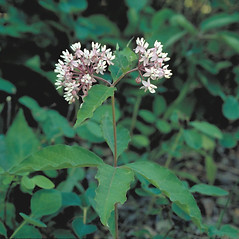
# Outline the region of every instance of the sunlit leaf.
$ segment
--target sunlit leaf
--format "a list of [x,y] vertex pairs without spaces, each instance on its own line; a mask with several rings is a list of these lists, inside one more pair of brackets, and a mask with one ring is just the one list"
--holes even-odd
[[11,94],[15,94],[16,92],[16,88],[12,83],[1,78],[0,79],[0,91],[3,91]]

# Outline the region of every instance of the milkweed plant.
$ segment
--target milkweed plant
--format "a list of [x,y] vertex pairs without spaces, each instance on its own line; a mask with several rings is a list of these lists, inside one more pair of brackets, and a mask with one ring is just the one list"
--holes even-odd
[[[97,167],[96,177],[98,185],[95,191],[94,203],[93,207],[99,217],[102,224],[107,227],[114,238],[120,238],[120,233],[118,229],[118,215],[120,215],[120,209],[118,213],[118,205],[126,202],[127,198],[126,196],[128,191],[135,180],[135,175],[140,175],[151,184],[159,190],[162,196],[167,198],[189,216],[190,219],[199,229],[204,230],[201,217],[201,213],[193,196],[189,190],[181,180],[172,172],[167,168],[162,166],[155,162],[149,160],[137,159],[133,163],[121,164],[118,163],[118,158],[128,146],[131,136],[127,129],[122,126],[116,124],[115,107],[115,94],[118,84],[122,80],[131,80],[133,77],[126,77],[133,72],[134,79],[139,87],[139,89],[153,94],[157,94],[157,81],[163,78],[169,79],[172,75],[167,63],[170,59],[167,53],[163,53],[163,46],[159,41],[155,41],[154,45],[150,49],[148,41],[147,43],[144,38],[137,38],[135,49],[131,50],[128,46],[122,50],[118,49],[114,52],[104,45],[92,42],[90,50],[83,49],[80,42],[71,45],[71,51],[67,50],[63,51],[61,57],[56,65],[55,71],[57,75],[56,85],[57,89],[63,88],[65,100],[70,104],[78,101],[81,103],[77,113],[76,128],[92,117],[96,109],[102,105],[109,98],[111,97],[112,113],[104,116],[102,122],[102,129],[104,138],[109,147],[112,152],[112,163],[106,162],[93,152],[81,146],[75,145],[54,145],[48,146],[33,154],[26,160],[22,162],[12,169],[12,172],[17,173],[29,172],[39,170],[84,167]],[[42,215],[37,207],[34,209],[34,201],[32,204],[34,210],[31,216],[31,220],[38,220]],[[108,69],[112,79],[104,78]],[[19,228],[13,234],[11,238],[13,238]],[[25,222],[30,219],[25,216]]]

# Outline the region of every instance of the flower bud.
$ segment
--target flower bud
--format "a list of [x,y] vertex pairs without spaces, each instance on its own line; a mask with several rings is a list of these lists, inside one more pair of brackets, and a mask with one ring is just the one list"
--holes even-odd
[[137,84],[140,84],[141,82],[141,77],[139,75],[135,80]]

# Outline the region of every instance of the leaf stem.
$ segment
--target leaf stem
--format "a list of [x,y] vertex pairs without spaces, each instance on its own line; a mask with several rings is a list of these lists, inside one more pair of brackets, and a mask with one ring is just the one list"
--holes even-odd
[[136,68],[134,68],[121,75],[112,85],[113,87],[123,78],[128,74],[135,71],[138,71],[138,67]]
[[104,82],[111,86],[112,86],[112,84],[106,80],[101,77],[94,75],[93,76],[94,78]]

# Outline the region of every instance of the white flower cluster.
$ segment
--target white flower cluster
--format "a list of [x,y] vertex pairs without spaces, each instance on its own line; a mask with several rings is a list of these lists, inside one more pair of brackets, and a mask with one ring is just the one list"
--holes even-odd
[[168,69],[168,65],[164,65],[164,61],[165,62],[171,59],[167,57],[167,53],[163,53],[162,50],[163,46],[160,42],[156,41],[155,40],[154,47],[155,48],[149,48],[148,50],[149,44],[143,39],[145,38],[137,38],[136,42],[137,46],[135,50],[134,48],[135,53],[139,55],[138,70],[140,75],[141,76],[136,79],[136,82],[140,82],[140,78],[144,79],[144,77],[148,77],[148,81],[142,80],[143,87],[142,85],[141,89],[145,89],[145,91],[149,90],[151,93],[155,93],[156,86],[152,84],[150,80],[157,80],[163,77],[168,78],[170,78],[172,74],[170,69],[169,71]]
[[90,51],[86,49],[81,50],[81,43],[79,42],[70,46],[73,51],[73,55],[67,50],[63,51],[61,57],[63,60],[59,59],[56,65],[55,71],[57,74],[57,79],[55,84],[57,87],[57,89],[64,87],[65,92],[64,95],[65,100],[71,103],[75,101],[75,99],[79,99],[79,94],[81,90],[83,94],[81,96],[82,98],[86,96],[93,83],[96,82],[96,76],[93,74],[99,74],[103,75],[106,70],[107,65],[113,65],[112,60],[116,57],[112,54],[111,49],[106,49],[106,45],[102,46],[98,43],[92,42],[92,48]]

